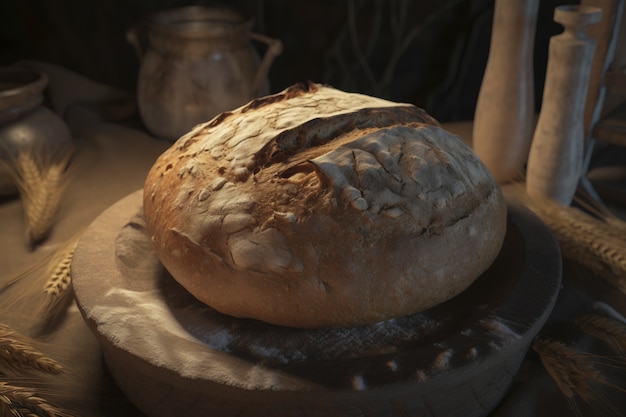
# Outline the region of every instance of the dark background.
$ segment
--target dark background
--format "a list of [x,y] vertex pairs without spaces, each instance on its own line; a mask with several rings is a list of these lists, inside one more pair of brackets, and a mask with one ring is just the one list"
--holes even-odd
[[[140,63],[125,38],[128,29],[156,11],[184,5],[228,5],[253,21],[255,31],[283,41],[285,50],[274,62],[270,72],[271,91],[276,92],[298,81],[307,80],[326,83],[348,91],[357,91],[399,101],[412,103],[424,108],[442,122],[471,119],[488,55],[494,0],[243,0],[221,1],[145,0],[1,0],[0,5],[0,65],[8,65],[23,59],[41,60],[61,65],[99,82],[129,91],[134,91]],[[537,111],[540,103],[547,59],[549,38],[562,30],[552,19],[554,7],[563,1],[541,0],[538,19],[535,52],[535,74]],[[359,47],[355,48],[347,31],[353,23]],[[259,54],[264,53],[264,45],[258,44]],[[380,26],[378,31],[373,31],[377,21]]]

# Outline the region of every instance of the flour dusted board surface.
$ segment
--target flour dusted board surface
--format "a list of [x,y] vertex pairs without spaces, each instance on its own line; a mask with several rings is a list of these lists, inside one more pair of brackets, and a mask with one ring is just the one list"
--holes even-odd
[[460,139],[440,128],[435,120],[419,108],[310,83],[296,86],[276,95],[261,98],[198,127],[180,139],[156,161],[146,180],[144,203],[148,231],[153,238],[157,255],[175,279],[197,298],[224,314],[281,325],[306,328],[341,327],[372,323],[421,311],[440,303],[463,291],[491,264],[500,249],[506,226],[506,205],[497,184],[477,157]]
[[[184,409],[188,414],[237,416],[420,416],[428,408],[434,416],[484,416],[502,399],[529,345],[546,320],[557,297],[561,272],[558,248],[546,227],[521,205],[509,199],[507,233],[501,251],[491,267],[464,292],[451,300],[414,316],[351,329],[295,329],[224,316],[196,300],[167,273],[152,250],[140,216],[142,192],[138,191],[109,208],[89,227],[77,246],[72,269],[77,302],[88,324],[100,342],[111,373],[128,398],[150,417],[172,416]],[[328,349],[334,337],[340,337],[335,350]],[[388,338],[385,344],[378,341],[380,336]]]

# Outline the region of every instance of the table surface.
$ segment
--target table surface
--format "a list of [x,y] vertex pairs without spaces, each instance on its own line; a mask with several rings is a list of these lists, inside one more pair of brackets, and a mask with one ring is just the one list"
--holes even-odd
[[[145,176],[154,161],[171,143],[156,139],[134,124],[107,121],[99,117],[89,108],[73,107],[64,115],[73,132],[76,148],[73,174],[64,195],[51,234],[46,241],[34,248],[29,247],[25,234],[21,201],[16,197],[4,198],[0,202],[0,282],[5,288],[0,294],[0,321],[25,334],[29,334],[36,319],[33,313],[40,296],[42,282],[46,279],[42,271],[47,260],[60,247],[82,231],[104,210],[120,199],[143,186]],[[98,343],[85,324],[76,306],[72,305],[55,332],[40,342],[40,349],[63,364],[68,369],[65,374],[52,377],[41,377],[43,384],[42,392],[53,402],[57,402],[80,415],[142,416],[139,412],[128,402],[112,381],[103,361]],[[556,386],[531,351],[508,397],[493,415],[498,416],[532,416],[573,415],[567,402],[559,393]],[[597,307],[624,316],[626,307],[625,296],[578,266],[565,263],[564,286],[551,321],[557,326],[562,323],[570,323],[577,314]],[[471,144],[472,123],[444,123],[445,128]],[[15,281],[15,285],[5,286]]]

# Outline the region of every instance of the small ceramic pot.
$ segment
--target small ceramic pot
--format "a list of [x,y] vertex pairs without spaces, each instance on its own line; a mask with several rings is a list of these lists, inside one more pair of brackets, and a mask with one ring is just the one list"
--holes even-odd
[[72,139],[70,131],[62,119],[55,113],[42,105],[43,101],[43,94],[48,84],[48,78],[44,73],[16,67],[0,67],[0,195],[5,196],[17,193],[12,173],[12,167],[19,152],[31,152],[33,156],[43,162],[51,162],[58,158],[66,156],[72,149]]

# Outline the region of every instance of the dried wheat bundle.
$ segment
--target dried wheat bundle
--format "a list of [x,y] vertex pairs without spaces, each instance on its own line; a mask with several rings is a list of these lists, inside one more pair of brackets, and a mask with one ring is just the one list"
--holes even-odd
[[608,317],[596,315],[586,315],[576,320],[576,324],[585,332],[601,340],[611,347],[625,359],[626,359],[626,325],[614,319]]
[[49,403],[49,402],[37,395],[33,389],[12,385],[5,381],[0,381],[0,417],[71,417],[70,413]]
[[63,368],[59,363],[52,359],[47,357],[34,347],[34,342],[28,338],[21,335],[7,325],[0,324],[0,370],[32,370],[52,375],[63,373]]
[[533,350],[538,354],[543,365],[575,412],[581,415],[575,399],[579,398],[589,405],[599,410],[603,409],[604,415],[622,415],[620,411],[609,401],[604,393],[602,388],[611,388],[626,393],[626,389],[611,382],[598,368],[601,363],[600,359],[594,355],[578,351],[567,346],[559,341],[548,339],[537,339],[533,344]]
[[69,153],[64,157],[54,161],[45,161],[42,157],[38,157],[36,152],[26,151],[19,151],[13,163],[13,173],[23,206],[27,233],[32,245],[44,239],[51,228],[65,188],[69,179],[68,168],[71,155]]
[[626,224],[621,220],[615,217],[596,217],[586,213],[575,207],[565,206],[553,201],[548,200],[528,199],[528,205],[544,222],[551,230],[558,242],[565,257],[583,265],[609,282],[621,291],[626,294],[626,232]]

